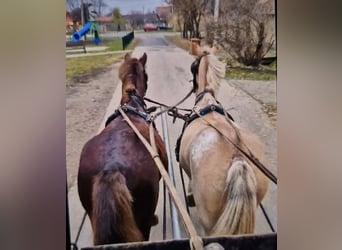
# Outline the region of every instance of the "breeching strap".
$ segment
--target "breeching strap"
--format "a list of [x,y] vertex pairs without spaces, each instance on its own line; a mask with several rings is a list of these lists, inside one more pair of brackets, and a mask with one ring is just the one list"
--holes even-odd
[[154,130],[151,122],[150,127],[150,140],[151,144],[149,144],[147,140],[143,137],[139,131],[131,121],[124,111],[119,107],[118,109],[121,114],[125,120],[128,124],[133,130],[144,145],[151,155],[157,166],[173,200],[180,214],[186,229],[187,233],[190,237],[190,245],[191,249],[196,250],[203,250],[203,243],[202,238],[198,235],[194,226],[189,216],[183,206],[175,188],[172,183],[163,164],[160,159],[160,157],[157,151],[155,141]]

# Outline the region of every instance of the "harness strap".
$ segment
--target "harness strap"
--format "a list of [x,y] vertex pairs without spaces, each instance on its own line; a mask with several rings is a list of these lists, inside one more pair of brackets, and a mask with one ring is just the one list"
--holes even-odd
[[152,156],[156,156],[152,159],[155,161],[157,167],[160,172],[162,177],[177,208],[180,214],[184,224],[187,232],[190,237],[190,245],[191,249],[202,250],[203,248],[203,243],[202,238],[198,235],[194,226],[189,216],[184,208],[175,188],[172,183],[164,166],[160,159],[155,142],[154,129],[150,123],[150,138],[151,146],[148,142],[134,125],[129,118],[122,109],[120,106],[118,109],[121,114],[125,119],[128,124],[133,130],[149,152]]
[[177,140],[175,150],[176,159],[179,163],[179,155],[180,147],[180,143],[186,127],[193,121],[200,117],[212,112],[216,112],[227,117],[232,121],[234,121],[233,117],[220,106],[213,104],[212,104],[200,109],[199,114],[195,113],[191,115],[186,118],[183,126],[182,131],[180,135]]
[[[248,152],[248,153],[245,152],[240,145],[239,145],[226,136],[204,117],[200,115],[198,111],[194,110],[200,117],[202,119],[205,121],[212,127],[222,135],[225,139],[231,143],[247,158],[264,174],[273,182],[276,184],[277,184],[277,177],[269,170],[256,158],[245,144],[244,145]],[[242,141],[243,140],[239,141],[242,142]]]
[[[153,121],[152,120],[153,116],[145,112],[141,111],[136,108],[126,104],[119,107],[123,108],[121,109],[124,110],[126,112],[134,114],[142,118],[147,122],[149,123]],[[111,122],[115,119],[121,114],[117,108],[112,115],[108,118],[105,124],[105,127]]]

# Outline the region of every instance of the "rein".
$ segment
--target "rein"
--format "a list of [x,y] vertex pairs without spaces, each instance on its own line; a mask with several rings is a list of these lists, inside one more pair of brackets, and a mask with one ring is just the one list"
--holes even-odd
[[236,132],[238,136],[240,143],[241,141],[246,149],[247,149],[248,153],[245,152],[241,147],[226,136],[224,134],[205,118],[203,112],[199,111],[194,108],[193,110],[197,115],[199,117],[205,121],[212,127],[222,135],[225,139],[231,143],[246,157],[265,175],[273,182],[277,185],[277,177],[260,162],[253,154],[250,150],[243,142],[240,134],[232,122],[230,121],[229,116],[223,108],[223,110],[228,122],[232,125]]
[[154,115],[153,116],[152,121],[153,121],[160,115],[166,112],[168,112],[169,115],[179,118],[184,119],[184,117],[177,112],[177,110],[192,111],[189,109],[183,109],[177,108],[177,106],[184,102],[184,101],[190,97],[193,92],[193,88],[186,94],[187,95],[178,102],[172,106],[168,106],[164,104],[154,101],[148,98],[144,97],[144,100],[160,105],[166,108],[166,109],[160,111]]
[[180,214],[184,224],[187,232],[190,237],[190,245],[191,249],[199,250],[203,250],[203,243],[202,238],[198,235],[194,226],[188,214],[184,208],[175,188],[172,183],[169,176],[165,169],[165,167],[161,161],[158,152],[155,142],[154,130],[150,122],[150,140],[151,144],[146,140],[135,126],[126,114],[121,107],[117,108],[125,120],[128,124],[133,130],[144,145],[151,155],[151,156],[155,162],[158,169],[160,173],[178,210]]

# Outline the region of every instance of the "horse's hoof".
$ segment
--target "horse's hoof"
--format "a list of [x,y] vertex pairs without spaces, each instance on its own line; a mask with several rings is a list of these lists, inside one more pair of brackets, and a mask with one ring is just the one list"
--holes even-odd
[[194,198],[192,193],[191,193],[187,195],[187,202],[189,207],[194,207],[196,205],[195,202]]
[[157,215],[153,215],[152,219],[151,226],[154,226],[158,224],[159,222],[158,216]]

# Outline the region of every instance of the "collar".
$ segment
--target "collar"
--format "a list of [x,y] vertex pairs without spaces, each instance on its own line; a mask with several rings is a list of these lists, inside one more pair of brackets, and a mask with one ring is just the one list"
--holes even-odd
[[[135,93],[134,92],[131,96],[131,98],[132,98],[136,101],[137,101],[139,105],[145,109],[146,109],[146,104],[143,98],[142,98]],[[125,103],[124,105],[126,105]]]
[[[134,114],[142,118],[147,122],[149,123],[153,121],[152,120],[153,117],[149,114],[147,112],[141,111],[136,108],[126,104],[120,106],[125,113],[129,113]],[[108,117],[106,121],[105,126],[106,127],[115,119],[122,114],[116,109],[113,114],[109,117]]]
[[[142,107],[144,111],[142,111],[137,108],[127,104],[127,103],[120,106],[124,112],[134,114],[142,118],[147,122],[149,123],[152,122],[152,116],[146,112],[146,104],[142,98],[134,93],[134,94],[131,95],[131,98],[135,101]],[[116,118],[120,115],[120,112],[116,109],[113,114],[109,117],[107,119],[105,125],[105,127]]]

